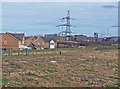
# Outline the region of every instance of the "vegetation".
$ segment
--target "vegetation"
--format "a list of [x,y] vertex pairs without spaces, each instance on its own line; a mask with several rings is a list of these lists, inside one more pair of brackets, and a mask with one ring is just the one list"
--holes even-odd
[[79,48],[62,48],[50,50],[51,49],[39,50],[34,50],[30,51],[30,55],[28,56],[23,55],[19,56],[15,55],[13,56],[3,56],[3,61],[2,59],[3,67],[2,65],[3,71],[3,79],[2,84],[7,86],[10,87],[21,87],[25,89],[25,88],[29,86],[30,87],[85,87],[88,89],[90,89],[86,87],[107,87],[107,88],[112,87],[119,87],[118,78],[118,49],[115,47],[106,47],[106,49],[103,48],[105,47],[95,47],[89,46],[91,47]]
[[33,73],[29,72],[23,75],[27,76],[37,76]]
[[2,80],[0,80],[1,81],[3,85],[7,85],[8,83],[8,79],[6,78],[2,78]]
[[94,69],[90,68],[84,69],[84,71],[88,73],[94,72]]
[[47,73],[53,73],[58,71],[56,70],[51,68],[47,68],[49,69],[43,70]]

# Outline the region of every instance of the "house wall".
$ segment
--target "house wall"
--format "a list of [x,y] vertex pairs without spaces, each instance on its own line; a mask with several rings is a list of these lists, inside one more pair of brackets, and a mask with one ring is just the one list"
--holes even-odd
[[44,48],[49,48],[49,43],[45,42],[41,37],[38,37],[37,39],[33,37],[29,38],[25,40],[25,44],[26,46],[31,42],[34,44],[42,46]]
[[0,36],[0,40],[1,38],[2,40],[0,44],[0,48],[11,48],[15,50],[18,49],[19,45],[21,45],[21,42],[15,38],[11,36],[8,34],[4,34]]
[[[57,45],[57,43],[58,42],[54,41],[54,48],[55,48],[59,47]],[[50,41],[49,43],[49,49],[50,47]]]
[[39,37],[34,41],[34,45],[35,44],[39,45],[44,48],[48,48],[47,43],[40,37]]
[[50,43],[46,42],[45,41],[44,48],[50,48],[49,45],[49,44]]
[[30,42],[34,43],[35,39],[36,38],[32,37],[25,40],[25,45],[27,46]]
[[25,43],[25,37],[24,35],[22,42],[23,46]]
[[55,47],[55,43],[52,39],[50,42],[50,49],[54,49]]

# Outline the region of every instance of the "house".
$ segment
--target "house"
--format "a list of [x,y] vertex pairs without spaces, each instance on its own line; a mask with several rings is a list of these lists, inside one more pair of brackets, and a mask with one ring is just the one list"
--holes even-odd
[[42,36],[33,36],[29,37],[25,37],[25,45],[32,48],[33,49],[40,49],[49,48],[49,43],[45,42]]
[[24,45],[25,41],[24,36],[25,38],[24,33],[9,33],[7,32],[5,33],[0,34],[0,40],[1,38],[0,44],[0,48],[5,49],[12,49],[17,50],[18,49],[20,45]]
[[32,43],[28,43],[30,44],[26,46],[32,48],[30,49],[35,49],[39,50],[43,48],[39,45],[34,44],[31,42]]
[[[57,41],[58,41],[58,36],[44,36],[44,37],[42,37],[46,44],[47,43],[47,46],[45,47],[50,48],[51,47],[50,42],[51,44],[54,44],[54,48],[57,48]],[[51,43],[52,42],[52,43]]]
[[[57,47],[58,36],[56,35],[46,35],[44,36],[26,36],[25,39],[25,45],[32,48],[33,49],[47,49],[52,47],[53,48],[57,48]],[[55,45],[50,45],[50,44],[54,44]],[[55,43],[50,43],[53,42]]]

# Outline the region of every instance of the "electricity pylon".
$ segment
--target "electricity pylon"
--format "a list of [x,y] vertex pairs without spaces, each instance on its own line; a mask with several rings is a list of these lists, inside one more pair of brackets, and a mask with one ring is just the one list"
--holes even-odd
[[71,39],[71,29],[72,25],[71,24],[71,20],[75,20],[74,19],[70,17],[70,11],[68,9],[67,14],[67,16],[60,19],[61,20],[65,20],[67,22],[65,24],[57,25],[57,27],[65,27],[66,29],[67,30],[63,31],[65,35],[64,34],[65,38],[65,41],[70,41]]

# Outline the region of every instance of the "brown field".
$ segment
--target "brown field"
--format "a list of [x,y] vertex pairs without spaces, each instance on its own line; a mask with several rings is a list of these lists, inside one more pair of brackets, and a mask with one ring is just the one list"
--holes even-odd
[[[3,77],[2,82],[3,86],[12,87],[103,87],[113,87],[117,86],[118,82],[117,80],[118,76],[118,50],[116,49],[112,49],[106,48],[108,49],[92,47],[87,47],[85,48],[73,48],[63,49],[45,50],[35,51],[34,54],[32,53],[28,56],[3,56],[2,60],[3,66],[2,65]],[[60,50],[62,54],[59,54]]]

